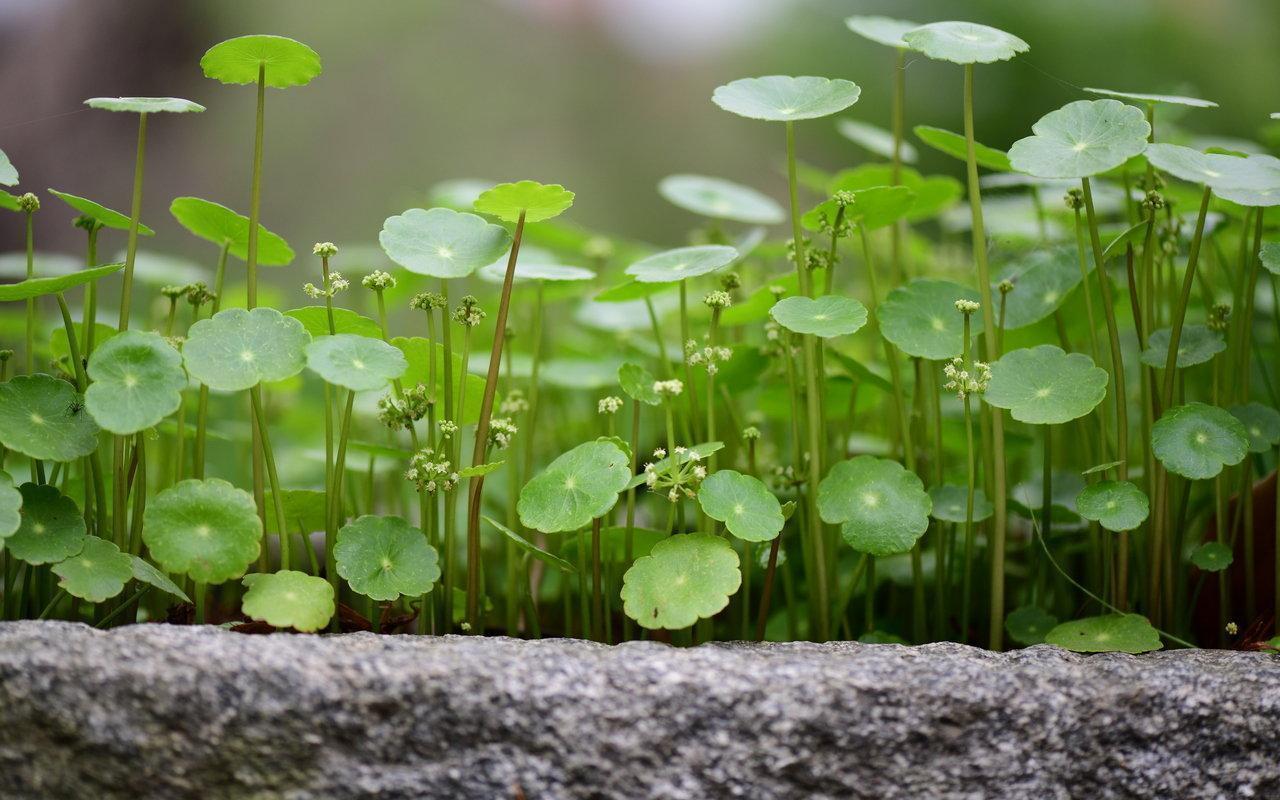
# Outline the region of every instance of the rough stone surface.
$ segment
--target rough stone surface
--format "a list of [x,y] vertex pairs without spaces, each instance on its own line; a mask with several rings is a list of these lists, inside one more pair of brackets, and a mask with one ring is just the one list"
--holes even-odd
[[25,622],[0,625],[0,797],[90,800],[325,798],[485,798],[672,798],[1195,798],[1280,797],[1280,657],[1208,651],[1080,656],[1043,646],[1001,655],[952,644],[917,647],[854,644],[714,645],[682,650],[648,642],[611,647],[566,640],[523,642],[503,638],[240,635],[209,628],[148,625],[98,632],[78,624]]

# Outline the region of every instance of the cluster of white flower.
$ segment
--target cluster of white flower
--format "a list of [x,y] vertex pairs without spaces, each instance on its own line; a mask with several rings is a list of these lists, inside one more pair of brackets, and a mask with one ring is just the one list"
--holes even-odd
[[522,390],[517,389],[512,389],[501,402],[499,408],[500,413],[507,416],[513,416],[528,411],[529,407],[529,403]]
[[704,297],[703,301],[706,306],[715,309],[723,309],[729,307],[733,300],[727,291],[716,290],[709,293]]
[[662,396],[675,396],[679,395],[683,392],[684,386],[683,382],[678,379],[671,379],[667,380],[659,380],[654,382],[653,389],[656,393]]
[[438,425],[441,436],[444,439],[449,439],[457,432],[458,428],[457,424],[450,420],[441,420]]
[[313,245],[313,254],[323,258],[328,258],[337,255],[338,249],[334,243],[330,242],[321,242]]
[[616,413],[622,408],[623,404],[622,399],[616,396],[608,396],[598,400],[598,413],[604,415],[611,415]]
[[468,295],[463,297],[460,304],[454,311],[454,319],[468,329],[477,327],[487,314],[480,308],[477,298]]
[[695,498],[697,488],[703,479],[707,478],[707,468],[700,462],[703,457],[700,453],[683,446],[676,446],[671,458],[664,461],[667,457],[667,451],[663,448],[656,449],[653,454],[657,461],[644,464],[644,476],[647,487],[653,492],[665,495],[670,503],[678,502],[682,497]]
[[690,340],[685,343],[685,354],[686,362],[691,366],[704,366],[709,374],[713,375],[717,373],[719,368],[719,363],[727,361],[731,358],[732,352],[731,348],[720,346],[706,346],[700,348],[695,340]]
[[506,449],[518,432],[518,428],[510,418],[501,417],[491,419],[487,438],[489,446],[498,449]]
[[951,362],[944,366],[944,375],[948,380],[944,388],[957,394],[958,399],[964,400],[967,395],[982,394],[986,390],[991,378],[991,371],[989,365],[983,362],[975,361],[971,369],[966,369],[963,359],[956,357]]
[[450,491],[457,485],[459,478],[458,474],[452,470],[452,465],[446,458],[439,456],[430,448],[424,448],[411,457],[410,467],[405,473],[405,478],[416,485],[418,491],[434,494],[440,491]]
[[333,297],[339,292],[349,288],[349,282],[338,271],[332,271],[327,278],[325,288],[320,288],[311,283],[305,284],[303,288],[305,294],[309,297],[316,299],[324,297]]
[[968,315],[975,313],[981,308],[979,302],[963,299],[955,300],[955,306],[956,310],[963,314]]
[[361,282],[363,287],[381,292],[386,289],[394,288],[397,284],[396,279],[387,272],[380,270],[375,270],[374,272],[364,277]]

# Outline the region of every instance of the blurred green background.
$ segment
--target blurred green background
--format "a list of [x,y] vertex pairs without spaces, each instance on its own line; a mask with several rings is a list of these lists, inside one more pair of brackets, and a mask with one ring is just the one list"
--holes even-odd
[[[738,77],[773,73],[821,75],[854,79],[865,89],[851,116],[887,127],[893,52],[852,35],[841,22],[847,14],[884,14],[912,20],[966,19],[996,25],[1027,39],[1032,51],[1012,62],[979,68],[977,102],[979,139],[1005,148],[1046,111],[1081,96],[1081,86],[1197,94],[1223,105],[1185,120],[1194,131],[1267,142],[1268,112],[1280,110],[1275,77],[1280,74],[1280,4],[1272,0],[477,0],[270,0],[0,0],[0,145],[19,167],[25,189],[60,188],[127,211],[133,162],[134,117],[83,110],[82,99],[98,95],[178,95],[206,104],[207,114],[161,118],[152,124],[144,220],[160,231],[155,248],[209,261],[211,248],[188,238],[166,213],[171,197],[192,193],[247,211],[254,96],[251,88],[222,86],[202,78],[197,60],[207,47],[227,37],[263,31],[295,37],[313,46],[324,59],[324,74],[306,88],[268,92],[263,220],[305,254],[318,239],[349,245],[374,242],[384,217],[426,202],[428,186],[447,178],[534,179],[563,183],[579,193],[571,221],[664,245],[681,244],[690,218],[661,200],[654,186],[664,174],[692,171],[728,177],[785,197],[780,169],[781,127],[729,116],[709,102],[713,87]],[[908,123],[960,129],[961,71],[912,57],[908,69]],[[799,127],[801,159],[834,170],[868,158],[822,120]],[[40,217],[40,249],[79,253],[81,238],[61,210]],[[0,226],[0,252],[22,247],[18,215],[6,215]],[[956,163],[925,153],[922,170],[959,173]]]

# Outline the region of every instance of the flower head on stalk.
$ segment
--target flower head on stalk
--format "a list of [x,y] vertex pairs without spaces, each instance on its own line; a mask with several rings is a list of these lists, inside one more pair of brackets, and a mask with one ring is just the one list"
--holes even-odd
[[606,396],[598,401],[597,406],[598,414],[605,415],[612,415],[617,413],[623,406],[623,401],[618,396]]
[[185,295],[188,302],[197,309],[204,305],[211,303],[218,298],[215,294],[207,289],[207,285],[201,281],[187,285]]
[[462,298],[453,315],[456,321],[469,329],[475,328],[486,317],[486,313],[480,308],[477,298],[471,295],[467,295]]
[[426,386],[422,382],[404,391],[403,396],[398,398],[389,392],[378,400],[379,418],[390,430],[407,429],[426,416],[433,402]]
[[[333,297],[339,292],[349,288],[349,281],[336,271],[331,271],[326,279],[324,288],[320,288],[309,282],[304,285],[303,290],[306,295],[314,299],[325,297]],[[364,286],[370,286],[365,281]]]
[[336,256],[338,252],[337,246],[331,242],[321,242],[313,245],[313,254],[322,258],[330,258]]
[[653,390],[662,397],[668,398],[680,395],[684,389],[684,384],[680,379],[656,380],[653,385]]
[[431,311],[445,308],[447,304],[443,294],[428,291],[415,294],[409,301],[410,308],[417,310]]
[[657,461],[645,463],[643,473],[646,485],[652,492],[666,496],[668,501],[674,503],[684,498],[695,498],[698,486],[707,475],[707,468],[700,462],[703,456],[698,452],[682,446],[676,446],[669,459],[664,448],[657,448],[653,454]]
[[444,454],[438,454],[430,447],[420,450],[412,456],[409,469],[405,473],[405,478],[415,485],[419,492],[434,494],[441,491],[448,492],[455,488],[460,477],[452,468],[451,463]]
[[499,412],[505,416],[512,417],[528,411],[529,407],[529,403],[523,391],[519,389],[511,389],[500,403]]
[[376,292],[381,292],[387,289],[393,288],[397,285],[397,281],[393,276],[386,272],[381,270],[377,270],[364,277],[361,282],[363,286]]
[[502,417],[496,417],[491,419],[487,438],[488,446],[495,449],[505,449],[509,447],[519,429],[510,418]]

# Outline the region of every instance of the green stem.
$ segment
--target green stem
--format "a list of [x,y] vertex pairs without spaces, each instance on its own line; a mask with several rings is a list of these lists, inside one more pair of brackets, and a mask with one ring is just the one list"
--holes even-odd
[[[634,535],[636,504],[636,487],[632,487],[627,490],[626,502],[624,550],[625,562],[628,566],[632,563],[634,554]],[[631,443],[631,473],[636,475],[638,464],[638,454],[640,441],[640,418],[641,404],[639,400],[631,399],[633,410],[632,414]],[[624,615],[623,622],[623,640],[630,640],[632,633],[632,625],[630,617]]]
[[[97,281],[91,281],[86,288],[85,307],[82,322],[82,352],[86,359],[91,356],[95,345],[96,334],[97,298]],[[92,267],[97,265],[97,242],[101,225],[92,225],[88,231],[87,237],[86,266]]]
[[[197,417],[196,436],[193,451],[193,478],[203,479],[205,474],[209,389],[202,384],[199,390]],[[226,265],[229,253],[230,243],[222,245],[215,274],[214,295],[211,307],[211,314],[217,313],[220,308],[224,285]],[[198,309],[193,308],[193,313],[198,317]]]
[[[35,355],[36,298],[27,298],[26,303],[25,356],[25,367],[27,375],[34,373]],[[27,279],[35,278],[34,259],[34,228],[33,219],[34,213],[29,211],[25,215],[25,235],[26,275]]]
[[139,118],[137,145],[129,231],[128,236],[120,306],[118,330],[124,331],[129,329],[132,288],[141,211],[148,114],[142,113]]
[[286,526],[282,497],[274,458],[268,432],[268,426],[263,405],[261,388],[258,384],[249,389],[251,402],[262,447],[264,461],[271,490],[273,494],[273,502],[275,518],[279,535],[280,559],[282,569],[291,569],[290,548],[290,536]]

